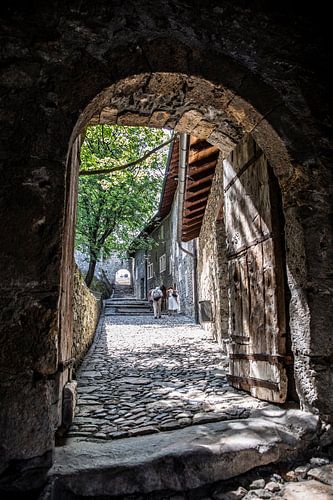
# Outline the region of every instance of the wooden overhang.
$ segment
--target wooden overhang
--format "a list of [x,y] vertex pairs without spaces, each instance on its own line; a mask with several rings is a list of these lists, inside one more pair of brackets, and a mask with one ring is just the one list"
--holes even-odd
[[[190,136],[189,143],[188,164],[184,198],[182,226],[182,241],[187,242],[199,236],[200,231],[212,182],[214,176],[219,154],[219,149],[211,145],[204,140]],[[144,237],[149,235],[159,226],[161,222],[170,212],[174,198],[178,185],[179,161],[179,137],[177,137],[172,144],[170,149],[167,167],[158,211],[148,224],[137,237]]]
[[184,200],[182,226],[182,241],[187,242],[199,236],[208,198],[210,193],[212,183],[219,154],[219,149],[204,140],[193,137],[190,137],[190,141],[188,157],[188,164]]
[[171,151],[170,151],[165,179],[162,191],[160,204],[159,208],[158,215],[161,220],[165,218],[170,212],[174,197],[178,184],[177,180],[178,180],[179,153],[179,138],[180,137],[176,138],[171,147]]

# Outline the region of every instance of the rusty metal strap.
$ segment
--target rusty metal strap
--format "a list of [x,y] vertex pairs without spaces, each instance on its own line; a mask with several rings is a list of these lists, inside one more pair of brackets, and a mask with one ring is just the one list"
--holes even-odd
[[254,163],[262,156],[263,152],[260,150],[255,153],[253,157],[251,157],[239,171],[231,180],[227,185],[224,190],[225,193],[229,190],[231,186],[235,183],[238,178],[240,178],[243,173]]
[[58,370],[59,372],[63,372],[68,368],[72,367],[75,361],[75,358],[71,358],[71,359],[66,360],[59,363],[58,366]]
[[250,386],[263,387],[271,390],[275,392],[280,392],[279,385],[278,383],[266,380],[254,378],[252,377],[243,377],[232,375],[227,375],[227,379],[231,382],[229,383],[235,383],[240,385],[245,384],[246,384]]
[[265,353],[253,353],[249,354],[243,353],[230,353],[229,356],[231,360],[242,360],[259,361],[263,361],[275,364],[292,364],[292,359],[290,356],[286,356],[277,354],[278,355],[273,355]]
[[230,336],[233,341],[239,344],[248,344],[250,341],[250,337],[248,336],[246,336],[233,334]]

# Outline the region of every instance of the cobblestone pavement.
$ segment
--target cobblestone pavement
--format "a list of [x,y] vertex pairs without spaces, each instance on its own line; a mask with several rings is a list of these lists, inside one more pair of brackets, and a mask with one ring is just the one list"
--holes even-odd
[[114,439],[176,429],[190,425],[239,418],[248,418],[252,409],[265,404],[240,391],[234,389],[228,385],[226,377],[228,363],[217,343],[209,339],[203,329],[184,316],[166,317],[157,320],[152,317],[142,316],[113,316],[105,319],[104,326],[84,361],[78,374],[78,404],[76,416],[67,436],[72,437],[78,436],[101,439]]

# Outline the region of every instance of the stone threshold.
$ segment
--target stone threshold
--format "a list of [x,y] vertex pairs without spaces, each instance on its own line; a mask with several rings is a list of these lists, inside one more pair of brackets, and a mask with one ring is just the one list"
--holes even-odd
[[300,410],[292,409],[286,410],[269,404],[265,408],[255,410],[247,420],[235,420],[197,425],[178,430],[130,438],[108,442],[101,442],[76,438],[68,439],[64,446],[56,448],[54,464],[48,475],[48,484],[39,500],[47,500],[79,498],[87,496],[102,496],[141,495],[167,490],[181,492],[238,476],[254,468],[274,463],[284,462],[299,458],[318,445],[320,421],[318,417]]

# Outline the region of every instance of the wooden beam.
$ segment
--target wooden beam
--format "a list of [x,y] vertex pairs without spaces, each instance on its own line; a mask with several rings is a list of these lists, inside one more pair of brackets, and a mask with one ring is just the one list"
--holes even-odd
[[275,364],[292,364],[293,362],[292,357],[288,356],[278,355],[273,355],[265,353],[254,353],[250,354],[240,353],[230,353],[229,356],[230,359],[240,360],[259,361],[263,361]]
[[214,146],[210,146],[200,151],[193,153],[192,154],[190,150],[189,156],[189,160],[188,162],[191,167],[191,164],[203,159],[207,158],[213,154],[217,154],[218,156],[219,150]]
[[201,222],[198,224],[196,224],[192,226],[184,227],[183,229],[183,233],[185,234],[189,234],[193,232],[194,232],[199,229],[200,231],[201,226]]
[[199,208],[204,207],[206,206],[207,198],[208,200],[208,195],[204,197],[202,197],[202,199],[196,202],[189,202],[185,200],[184,207],[185,205],[185,209],[189,209],[190,210]]
[[185,217],[190,218],[188,217],[195,216],[195,214],[203,213],[205,210],[205,205],[202,206],[196,209],[190,210],[192,209],[187,208],[184,210],[185,214]]
[[198,165],[200,166],[192,165],[188,170],[188,172],[190,176],[194,176],[201,173],[206,171],[207,170],[213,170],[213,168],[215,172],[215,169],[217,162],[218,161],[214,160],[207,163],[203,163]]
[[259,239],[259,237],[244,245],[243,245],[237,249],[237,252],[228,252],[227,251],[226,256],[228,260],[231,260],[235,258],[240,254],[252,247],[264,242],[265,241],[271,238],[274,239],[281,235],[275,235],[272,233],[265,233],[267,234],[263,234]]
[[195,198],[196,198],[202,194],[204,194],[209,192],[211,188],[211,185],[209,185],[209,186],[202,189],[196,192],[191,194],[186,197],[186,201],[189,201],[194,199]]
[[242,386],[243,384],[247,384],[248,386],[263,387],[271,390],[275,392],[279,392],[279,385],[278,383],[266,380],[254,378],[255,377],[241,377],[233,375],[227,375],[227,379],[232,383],[235,383]]
[[200,216],[201,217],[203,217],[205,211],[205,207],[203,207],[201,208],[192,212],[187,210],[185,211],[184,212],[184,218],[190,220],[192,220]]
[[182,241],[189,241],[193,239],[198,237],[200,233],[200,230],[198,230],[190,233],[186,233],[182,234]]
[[202,220],[200,217],[200,221],[194,222],[183,223],[183,228],[184,232],[191,230],[193,230],[198,227],[201,226],[202,222]]
[[186,189],[191,191],[191,189],[205,183],[209,181],[211,182],[214,176],[214,172],[213,174],[206,175],[206,176],[199,179],[200,180],[193,181],[189,180],[187,184]]
[[193,136],[190,136],[189,142],[191,147],[197,144],[201,143],[205,146],[204,147],[207,145],[207,141],[204,139]]

